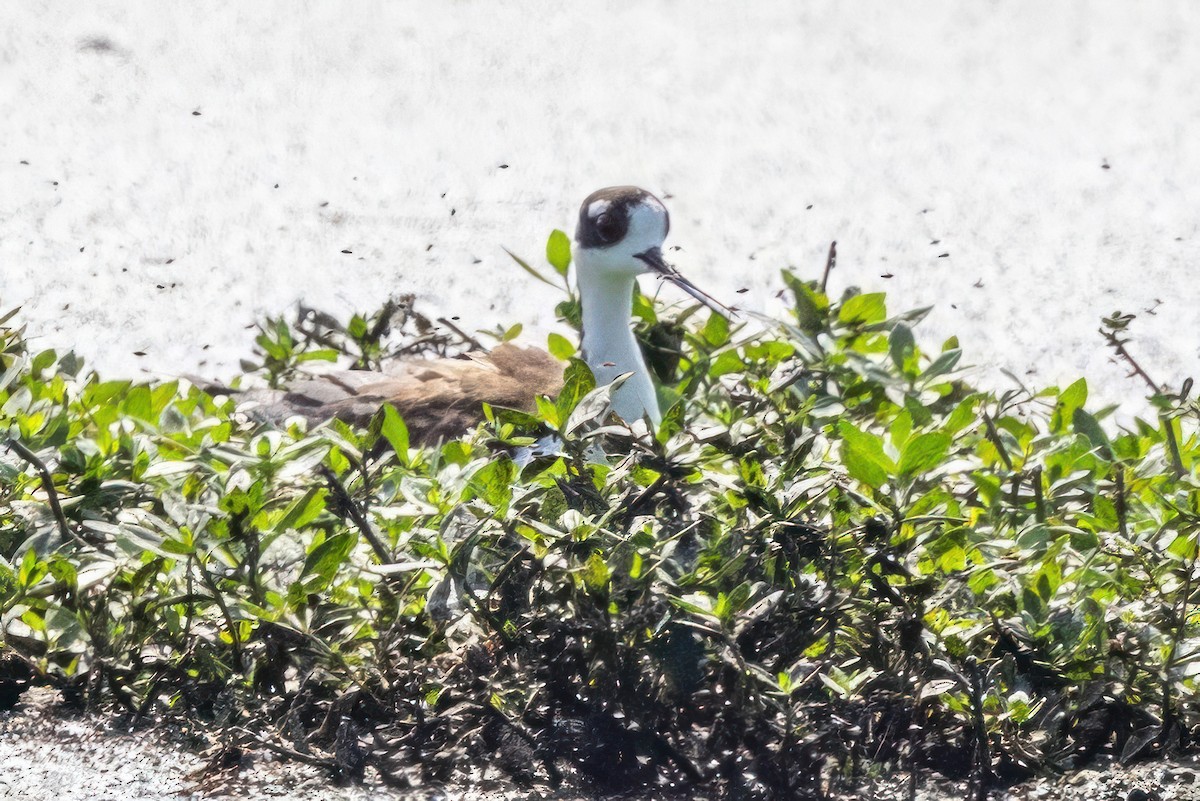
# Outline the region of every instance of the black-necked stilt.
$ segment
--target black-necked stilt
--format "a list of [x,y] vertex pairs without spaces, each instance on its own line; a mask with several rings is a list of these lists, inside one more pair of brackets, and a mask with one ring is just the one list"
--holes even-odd
[[[532,410],[536,396],[557,393],[562,383],[562,364],[540,349],[501,345],[485,356],[468,359],[416,360],[396,363],[384,372],[346,371],[307,377],[283,391],[247,393],[247,398],[261,402],[253,415],[278,421],[299,414],[314,424],[334,417],[363,424],[384,403],[392,403],[403,416],[415,441],[428,442],[460,433],[480,418],[482,403]],[[694,286],[663,259],[662,246],[669,229],[669,214],[660,200],[641,188],[625,186],[601,189],[588,196],[580,210],[573,251],[583,317],[582,354],[599,383],[608,383],[627,373],[627,380],[612,393],[613,410],[629,423],[646,417],[656,425],[661,418],[652,380],[632,329],[632,298],[637,275],[649,272],[673,283],[718,312],[729,315],[730,310]]]
[[631,326],[633,288],[637,275],[649,272],[675,284],[705,304],[725,315],[730,310],[700,290],[664,261],[661,249],[669,230],[669,215],[664,205],[651,193],[633,186],[604,188],[591,194],[582,205],[575,237],[574,258],[583,314],[583,356],[599,383],[608,383],[628,372],[629,378],[613,394],[613,410],[627,422],[647,417],[657,425],[661,418],[651,378]]

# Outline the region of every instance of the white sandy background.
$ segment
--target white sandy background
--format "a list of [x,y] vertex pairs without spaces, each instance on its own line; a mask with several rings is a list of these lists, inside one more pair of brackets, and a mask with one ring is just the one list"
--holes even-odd
[[1200,374],[1200,3],[1180,2],[588,3],[407,2],[198,4],[10,1],[0,5],[0,306],[16,306],[39,345],[76,349],[106,374],[164,376],[191,370],[227,377],[250,349],[253,320],[286,312],[299,299],[333,311],[370,310],[391,291],[413,291],[429,315],[457,315],[470,328],[523,322],[533,342],[553,328],[556,294],[510,264],[502,245],[538,261],[551,228],[571,230],[578,203],[592,188],[632,182],[669,197],[676,264],[713,293],[752,308],[775,311],[781,265],[818,276],[830,240],[838,240],[841,259],[830,286],[889,291],[893,310],[935,303],[922,340],[931,348],[956,332],[987,382],[1003,385],[998,366],[1045,384],[1087,374],[1109,400],[1142,392],[1109,360],[1097,331],[1100,316],[1118,309],[1137,314],[1134,349],[1160,381]]

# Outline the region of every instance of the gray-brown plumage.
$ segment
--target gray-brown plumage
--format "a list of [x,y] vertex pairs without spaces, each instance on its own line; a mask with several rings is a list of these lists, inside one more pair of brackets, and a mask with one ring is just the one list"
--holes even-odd
[[[287,390],[247,392],[241,398],[252,416],[278,422],[299,414],[315,424],[335,417],[354,424],[366,424],[384,402],[393,404],[405,419],[413,443],[428,443],[459,435],[480,421],[482,404],[532,411],[537,395],[555,395],[562,387],[563,365],[543,350],[502,344],[486,355],[474,358],[398,361],[382,372],[346,371],[309,377],[291,384]],[[580,211],[573,254],[583,316],[582,354],[599,382],[609,383],[622,376],[626,379],[612,394],[612,411],[628,422],[646,419],[655,426],[662,418],[653,382],[633,331],[631,305],[637,276],[647,272],[671,282],[721,314],[732,312],[689,282],[663,259],[662,247],[669,228],[669,216],[664,205],[648,191],[623,185],[599,190],[585,200]]]
[[398,361],[379,371],[342,371],[311,376],[292,382],[286,390],[253,390],[240,395],[239,406],[256,419],[278,423],[299,414],[314,425],[334,417],[355,425],[365,425],[384,403],[391,403],[404,419],[414,444],[425,444],[457,437],[482,420],[482,404],[533,411],[537,395],[555,395],[561,389],[564,365],[542,349],[517,347],[506,343],[485,354],[456,359],[421,359]]

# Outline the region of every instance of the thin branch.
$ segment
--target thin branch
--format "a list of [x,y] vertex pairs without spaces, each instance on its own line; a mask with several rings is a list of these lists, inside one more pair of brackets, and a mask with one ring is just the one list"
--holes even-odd
[[495,575],[484,599],[485,603],[489,602],[497,589],[514,569],[527,557],[531,555],[527,547],[521,546],[519,550],[509,559]]
[[1132,370],[1131,375],[1135,375],[1143,380],[1154,394],[1161,394],[1162,390],[1160,385],[1155,382],[1133,357],[1125,347],[1127,340],[1121,340],[1114,331],[1102,329],[1098,330],[1120,358],[1127,363]]
[[471,346],[471,350],[487,350],[480,342],[465,332],[448,319],[444,317],[439,317],[436,321],[449,328]]
[[1043,475],[1042,467],[1038,466],[1032,472],[1031,479],[1031,485],[1034,492],[1036,520],[1040,523],[1046,523],[1046,511],[1042,485]]
[[1188,605],[1192,592],[1192,586],[1195,573],[1196,557],[1192,556],[1185,572],[1183,592],[1179,594],[1177,606],[1174,610],[1170,649],[1164,665],[1162,688],[1162,727],[1164,740],[1169,736],[1168,731],[1170,727],[1179,725],[1172,697],[1172,687],[1171,670],[1175,663],[1181,643],[1186,635],[1188,612]]
[[310,754],[306,754],[279,744],[262,735],[258,735],[244,727],[234,727],[230,730],[249,739],[256,745],[263,747],[277,754],[302,763],[335,771],[338,767],[335,759],[317,757]]
[[1167,441],[1173,469],[1176,479],[1181,478],[1186,472],[1184,468],[1178,442],[1175,433],[1172,419],[1165,415],[1160,415],[1160,421],[1162,424]]
[[63,536],[74,541],[81,546],[89,547],[89,543],[76,533],[70,526],[61,506],[51,473],[45,463],[31,450],[17,439],[8,439],[5,444],[9,450],[15,453],[36,469],[40,477],[43,488],[46,493],[52,513]]
[[335,473],[325,465],[318,467],[318,472],[324,477],[340,508],[344,510],[357,526],[376,554],[382,564],[389,564],[394,561],[394,557],[375,533],[358,503],[351,497]]
[[1001,438],[999,432],[991,418],[986,412],[983,412],[983,417],[985,424],[987,437],[992,443],[998,452],[1009,471],[1013,470],[1014,466],[1008,454]]
[[973,726],[974,764],[972,770],[968,798],[972,801],[986,801],[992,777],[990,744],[984,718],[983,701],[983,684],[981,667],[973,656],[968,658],[967,666],[970,685],[971,715]]
[[836,267],[837,256],[836,247],[837,243],[835,239],[830,245],[824,270],[820,284],[820,288],[822,293],[826,292],[828,280],[832,271]]
[[239,672],[245,670],[240,632],[226,602],[215,581],[205,565],[198,559],[197,564],[203,582],[212,594],[214,600],[222,614],[228,628],[237,666]]
[[[1129,375],[1139,377],[1150,389],[1153,395],[1163,395],[1163,386],[1156,383],[1135,359],[1125,346],[1128,340],[1122,340],[1115,331],[1102,328],[1099,331],[1109,346],[1113,348],[1118,357],[1124,361],[1133,371]],[[1171,459],[1173,471],[1176,479],[1181,477],[1187,472],[1184,468],[1178,443],[1171,420],[1165,413],[1158,416],[1162,423]],[[1191,390],[1191,379],[1187,379],[1180,395],[1183,399]]]
[[384,335],[391,323],[394,314],[396,310],[396,304],[394,299],[388,298],[384,305],[378,314],[378,318],[373,326],[367,335],[367,339],[372,342],[377,343]]
[[1124,539],[1128,538],[1126,493],[1124,475],[1124,467],[1119,464],[1115,466],[1115,481],[1116,497],[1115,508],[1118,518],[1119,533]]

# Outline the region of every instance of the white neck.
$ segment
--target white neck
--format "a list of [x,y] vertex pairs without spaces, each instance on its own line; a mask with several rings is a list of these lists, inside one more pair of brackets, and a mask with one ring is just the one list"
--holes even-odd
[[588,269],[585,258],[582,264],[577,257],[577,276],[581,295],[583,328],[582,349],[586,360],[599,384],[609,383],[622,374],[633,373],[613,395],[613,409],[624,421],[633,422],[648,415],[656,426],[661,419],[652,380],[631,328],[632,296],[635,279],[633,274],[616,274],[598,269]]

